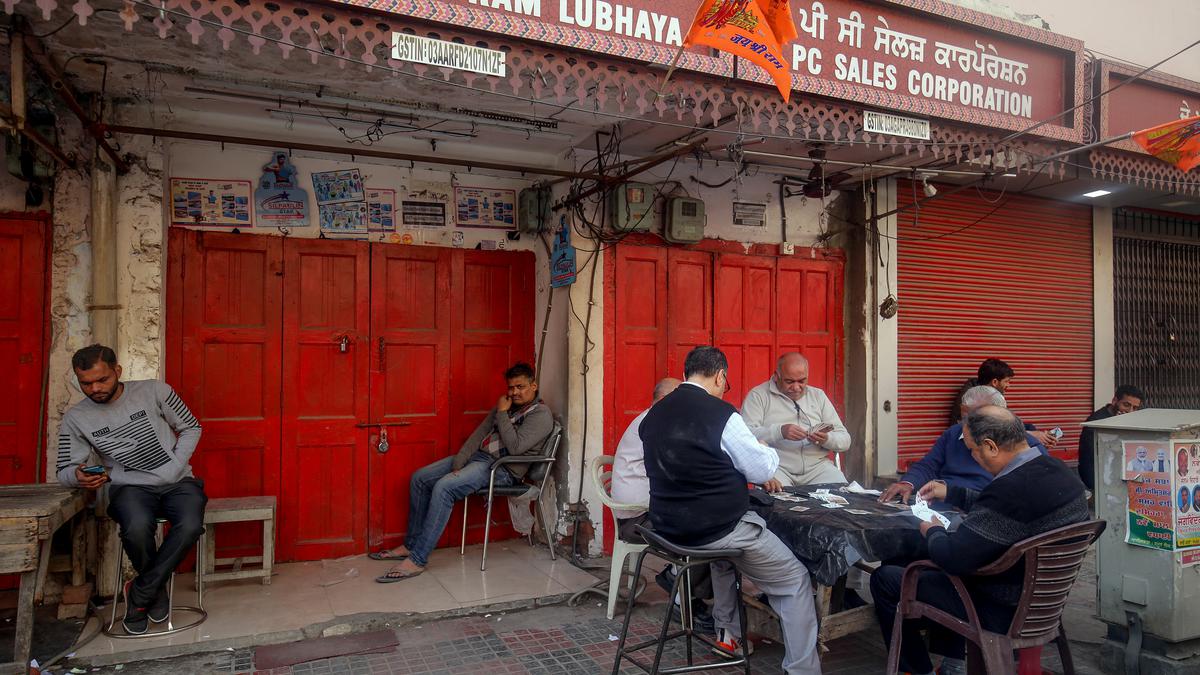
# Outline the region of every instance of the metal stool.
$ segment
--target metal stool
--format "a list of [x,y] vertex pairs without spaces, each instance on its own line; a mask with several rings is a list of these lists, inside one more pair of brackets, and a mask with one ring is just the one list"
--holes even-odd
[[[623,658],[652,675],[690,672],[742,665],[746,675],[751,675],[747,647],[747,624],[745,607],[741,597],[741,575],[734,567],[735,593],[742,635],[739,658],[716,663],[694,664],[693,653],[693,640],[699,641],[702,647],[721,649],[708,636],[694,632],[692,621],[690,569],[719,561],[731,562],[742,555],[741,550],[706,550],[687,548],[673,544],[646,527],[640,525],[635,528],[649,545],[638,556],[633,579],[640,578],[643,563],[646,555],[652,555],[676,566],[676,577],[668,600],[666,612],[658,638],[649,640],[627,648],[625,645],[636,599],[631,597],[627,606],[612,673],[618,675]],[[683,636],[686,644],[687,665],[659,670],[659,666],[666,643]],[[668,634],[672,618],[675,596],[679,597],[682,623],[681,630]],[[632,653],[656,645],[655,658],[649,668],[634,657]]]
[[[197,553],[197,606],[175,606],[173,601],[175,573],[173,570],[168,583],[168,595],[170,608],[164,630],[148,629],[144,634],[134,635],[125,632],[123,626],[118,630],[118,605],[123,605],[124,585],[123,563],[124,559],[124,548],[119,535],[117,539],[118,553],[116,567],[116,582],[117,595],[113,597],[110,622],[101,629],[106,636],[118,639],[130,639],[156,637],[174,634],[198,626],[206,620],[208,614],[203,608],[203,578],[199,562],[204,560],[204,535],[196,541]],[[177,610],[196,615],[193,619],[181,625],[174,624],[174,614]],[[163,524],[168,521],[163,518],[157,518],[156,543],[161,548],[163,536]]]

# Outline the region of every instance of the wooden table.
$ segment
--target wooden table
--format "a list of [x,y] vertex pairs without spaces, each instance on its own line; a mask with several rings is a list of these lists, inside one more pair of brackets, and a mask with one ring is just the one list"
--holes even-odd
[[52,538],[57,529],[84,509],[87,495],[83,490],[68,489],[55,484],[31,484],[26,485],[0,486],[0,574],[21,574],[20,583],[14,654],[14,661],[0,666],[0,672],[27,673],[30,657],[34,616],[34,599],[37,586],[49,566]]

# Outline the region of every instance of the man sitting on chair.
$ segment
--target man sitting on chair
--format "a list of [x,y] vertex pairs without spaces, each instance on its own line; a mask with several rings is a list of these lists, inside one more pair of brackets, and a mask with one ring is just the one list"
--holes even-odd
[[[1007,633],[1020,598],[1024,581],[1024,567],[1021,562],[997,576],[971,577],[976,571],[998,560],[1016,543],[1054,529],[1087,520],[1089,512],[1083,485],[1075,473],[1059,460],[1030,447],[1023,422],[1009,410],[996,406],[985,406],[968,414],[964,422],[964,438],[976,461],[995,478],[981,492],[936,481],[925,484],[918,493],[929,502],[944,501],[968,513],[957,529],[948,532],[935,522],[923,522],[920,528],[928,543],[929,558],[943,570],[920,572],[916,599],[964,619],[967,613],[947,575],[963,577],[984,631]],[[885,643],[890,644],[901,591],[903,566],[883,565],[871,576],[871,590]],[[917,621],[904,624],[899,670],[921,675],[934,672]],[[931,648],[945,656],[938,673],[950,675],[965,673],[963,638],[938,626],[930,626]]]
[[[110,480],[108,515],[118,524],[122,545],[137,575],[120,589],[127,606],[122,624],[128,634],[137,635],[147,632],[149,622],[161,623],[169,618],[170,600],[166,582],[203,532],[204,509],[207,501],[202,482],[193,476],[189,461],[201,437],[201,425],[170,386],[158,380],[120,381],[122,370],[112,349],[96,344],[78,350],[72,357],[72,367],[85,398],[70,408],[62,419],[58,441],[57,479],[65,486],[96,490]],[[157,517],[165,517],[171,525],[161,546],[156,545]],[[93,451],[101,463],[85,467]]]
[[[411,478],[409,517],[404,544],[394,549],[370,553],[371,559],[399,561],[397,565],[375,581],[382,583],[392,583],[422,574],[427,564],[429,556],[445,528],[455,501],[465,498],[479,489],[487,487],[492,463],[503,456],[517,456],[537,453],[554,427],[552,411],[536,396],[538,387],[533,370],[527,363],[517,363],[504,372],[508,390],[453,457],[447,457],[417,470]],[[514,485],[527,473],[527,464],[509,464],[497,470],[495,480],[498,486]]]

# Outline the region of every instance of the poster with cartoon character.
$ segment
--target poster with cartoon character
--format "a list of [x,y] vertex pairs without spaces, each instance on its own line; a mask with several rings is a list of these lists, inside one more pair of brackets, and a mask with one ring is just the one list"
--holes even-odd
[[287,151],[275,151],[268,163],[264,165],[258,188],[254,193],[255,208],[260,224],[273,227],[300,227],[309,226],[307,192],[297,185],[297,171],[290,161]]

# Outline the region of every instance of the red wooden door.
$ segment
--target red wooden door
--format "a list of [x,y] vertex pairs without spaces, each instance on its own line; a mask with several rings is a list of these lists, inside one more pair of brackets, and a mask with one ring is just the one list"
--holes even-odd
[[715,306],[716,312],[714,342],[725,353],[730,365],[730,388],[724,398],[739,407],[746,392],[766,380],[773,370],[776,358],[775,309],[775,259],[759,256],[723,254],[717,256],[715,275]]
[[284,559],[320,559],[361,553],[366,548],[367,482],[367,429],[357,425],[367,420],[369,400],[368,362],[371,354],[369,315],[370,263],[368,243],[363,242],[289,238],[284,240],[284,282],[282,402],[282,490],[279,513],[280,553]]
[[682,379],[684,375],[684,362],[688,352],[696,346],[713,344],[713,286],[712,281],[713,255],[707,252],[678,249],[669,249],[666,256],[668,261],[667,280],[668,289],[665,316],[667,327],[667,359],[665,371],[660,369],[650,377],[642,395],[648,406],[651,396],[651,389],[658,379],[669,376]]
[[[370,548],[393,547],[403,542],[408,515],[410,479],[414,471],[457,450],[449,437],[450,421],[451,319],[453,303],[451,293],[453,249],[374,244],[372,250],[371,346],[373,355],[370,415],[371,423],[402,426],[371,427],[367,453],[370,458]],[[385,454],[377,451],[381,430],[386,430],[389,448]]]
[[[506,391],[502,372],[516,361],[535,362],[533,332],[535,308],[534,259],[533,252],[520,252],[457,250],[453,266],[451,332],[457,342],[452,349],[450,399],[450,449],[455,452]],[[468,543],[482,541],[484,509],[475,508],[468,524]],[[448,527],[439,545],[449,545],[458,541],[459,531],[454,527]],[[492,528],[493,536],[501,537],[513,534],[510,527],[502,526],[499,530]],[[507,509],[501,508],[493,516],[496,522],[507,522]],[[454,523],[459,514],[456,506]]]
[[46,275],[47,243],[45,217],[29,214],[0,214],[0,277],[0,368],[9,376],[9,383],[0,390],[0,485],[38,482],[41,478],[38,474],[42,433],[42,407],[45,400],[46,298],[47,279]]
[[[825,391],[841,414],[845,414],[842,380],[843,334],[842,297],[843,293],[842,264],[839,260],[808,260],[797,258],[778,258],[777,263],[776,286],[777,296],[775,329],[778,353],[797,351],[805,355],[810,365],[809,383]],[[773,359],[768,373],[774,370]],[[765,374],[759,381],[767,379]]]
[[617,439],[629,423],[650,404],[653,385],[667,373],[667,251],[661,248],[621,246],[613,250],[614,263],[612,272],[619,281],[613,286],[617,296],[613,300],[615,306],[609,312],[614,318],[614,341],[620,346],[612,351],[614,358],[611,367],[625,377],[605,377],[606,387],[615,391],[608,396],[617,403],[606,418]]
[[[169,322],[168,345],[177,349],[178,359],[168,359],[168,379],[203,426],[203,438],[191,462],[197,476],[203,479],[209,497],[280,495],[281,320],[283,255],[282,238],[199,232],[174,228],[170,230],[171,263],[176,271],[169,275],[168,295],[173,320]],[[232,526],[222,530],[221,554],[249,555],[261,545],[261,539],[250,526]]]

